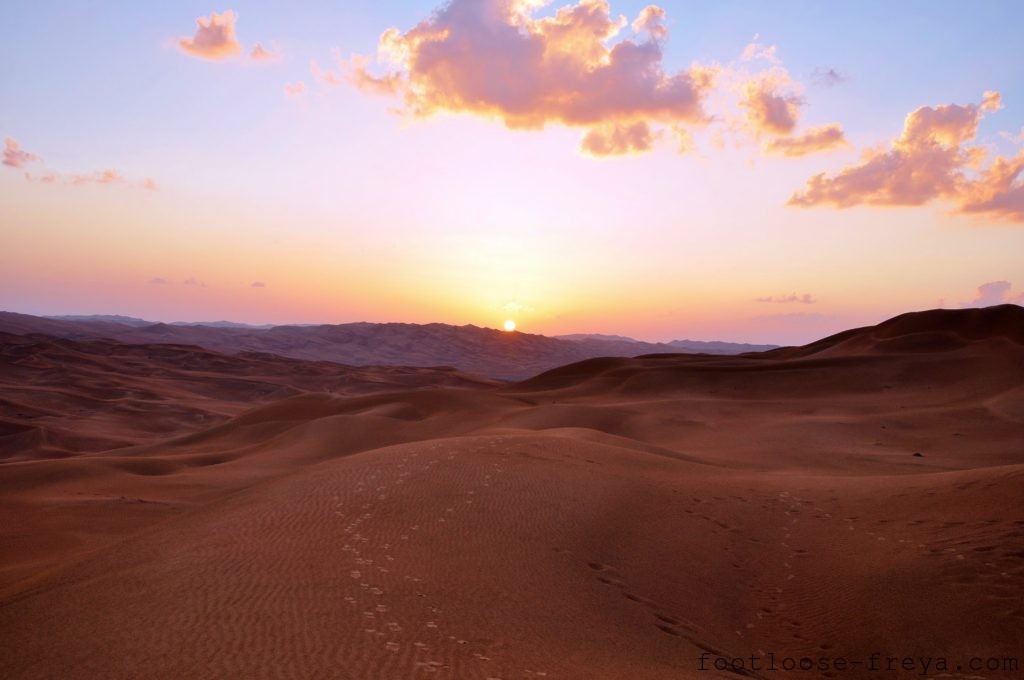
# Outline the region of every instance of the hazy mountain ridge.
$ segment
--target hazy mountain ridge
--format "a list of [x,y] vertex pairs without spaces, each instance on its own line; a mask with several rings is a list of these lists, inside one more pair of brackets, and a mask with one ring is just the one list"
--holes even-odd
[[765,344],[739,343],[723,341],[704,341],[684,339],[665,342],[651,343],[626,336],[605,334],[591,334],[580,333],[564,335],[553,336],[558,339],[580,342],[592,341],[614,343],[630,343],[647,347],[646,353],[674,352],[722,354],[736,354],[746,352],[757,352],[777,349],[779,345]]
[[149,323],[140,319],[107,315],[64,317],[41,317],[0,311],[0,331],[16,334],[40,333],[73,340],[108,339],[130,344],[189,344],[224,353],[261,352],[295,359],[328,361],[356,366],[395,365],[418,367],[449,366],[465,372],[501,379],[522,379],[559,366],[596,357],[631,357],[645,354],[691,352],[733,354],[772,348],[768,346],[680,341],[668,344],[642,342],[620,336],[582,336],[572,339],[515,332],[511,333],[469,325],[390,323],[361,322],[335,325],[285,325],[266,328],[226,322],[200,323]]

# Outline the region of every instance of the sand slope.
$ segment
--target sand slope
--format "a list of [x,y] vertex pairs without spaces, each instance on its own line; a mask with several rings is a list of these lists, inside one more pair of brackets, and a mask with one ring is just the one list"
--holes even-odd
[[[868,657],[872,652],[919,657],[1023,656],[1024,649],[1024,309],[1005,307],[902,318],[804,348],[742,357],[661,356],[587,361],[500,388],[409,390],[352,396],[297,394],[173,440],[67,458],[0,464],[0,507],[6,517],[0,606],[0,677],[205,678],[700,678],[725,676],[696,670],[700,653]],[[759,677],[921,677],[915,673],[753,674]],[[953,671],[944,677],[1001,678],[1013,673]]]

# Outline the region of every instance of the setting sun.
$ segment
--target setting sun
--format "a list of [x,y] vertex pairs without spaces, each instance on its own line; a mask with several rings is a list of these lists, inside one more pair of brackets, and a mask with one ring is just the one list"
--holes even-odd
[[516,330],[516,323],[513,319],[509,319],[504,322],[503,327],[506,332],[511,332]]

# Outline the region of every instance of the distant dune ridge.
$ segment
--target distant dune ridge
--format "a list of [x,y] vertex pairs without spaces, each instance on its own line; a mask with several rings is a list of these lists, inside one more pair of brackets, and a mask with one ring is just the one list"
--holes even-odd
[[356,323],[333,325],[297,325],[262,327],[226,322],[163,324],[119,316],[36,317],[0,311],[0,331],[19,334],[36,332],[69,339],[109,339],[125,343],[149,344],[156,343],[191,344],[226,353],[244,351],[267,352],[290,358],[331,361],[352,365],[452,366],[462,371],[503,379],[522,379],[554,367],[596,356],[634,356],[647,353],[688,351],[724,354],[766,350],[774,346],[680,340],[672,343],[646,343],[619,336],[568,336],[564,339],[469,326],[458,327],[444,324]]
[[[812,677],[746,670],[741,675],[698,671],[700,654],[745,658],[770,652],[779,657],[944,657],[952,664],[946,677],[1012,678],[1015,672],[956,672],[970,657],[1020,657],[1024,638],[1024,308],[1004,306],[911,313],[802,346],[733,356],[663,353],[629,357],[590,357],[507,384],[450,369],[365,367],[155,343],[154,336],[215,342],[254,337],[297,350],[292,329],[226,336],[218,329],[59,321],[5,314],[0,327],[0,514],[0,602],[0,678],[485,678],[659,679]],[[340,339],[349,352],[374,338],[453,338],[449,327],[398,325],[370,328],[314,327],[307,337],[313,353]],[[530,348],[582,342],[514,335],[503,358],[525,367]],[[463,349],[475,347],[484,329],[460,329]],[[849,670],[814,677],[865,677]],[[921,677],[916,671],[873,676]]]

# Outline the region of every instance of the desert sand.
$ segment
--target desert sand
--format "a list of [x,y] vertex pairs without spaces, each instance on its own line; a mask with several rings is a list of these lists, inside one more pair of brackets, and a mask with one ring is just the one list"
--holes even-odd
[[[516,383],[498,384],[451,371],[360,369],[266,357],[231,357],[201,350],[4,336],[0,484],[0,678],[672,678],[738,677],[736,672],[698,671],[701,654],[723,656],[948,658],[953,678],[1020,677],[1020,673],[954,668],[967,659],[1024,655],[1024,308],[1008,306],[911,314],[805,346],[739,356],[669,355],[587,360]],[[921,666],[911,671],[742,672],[745,677],[921,677]]]

